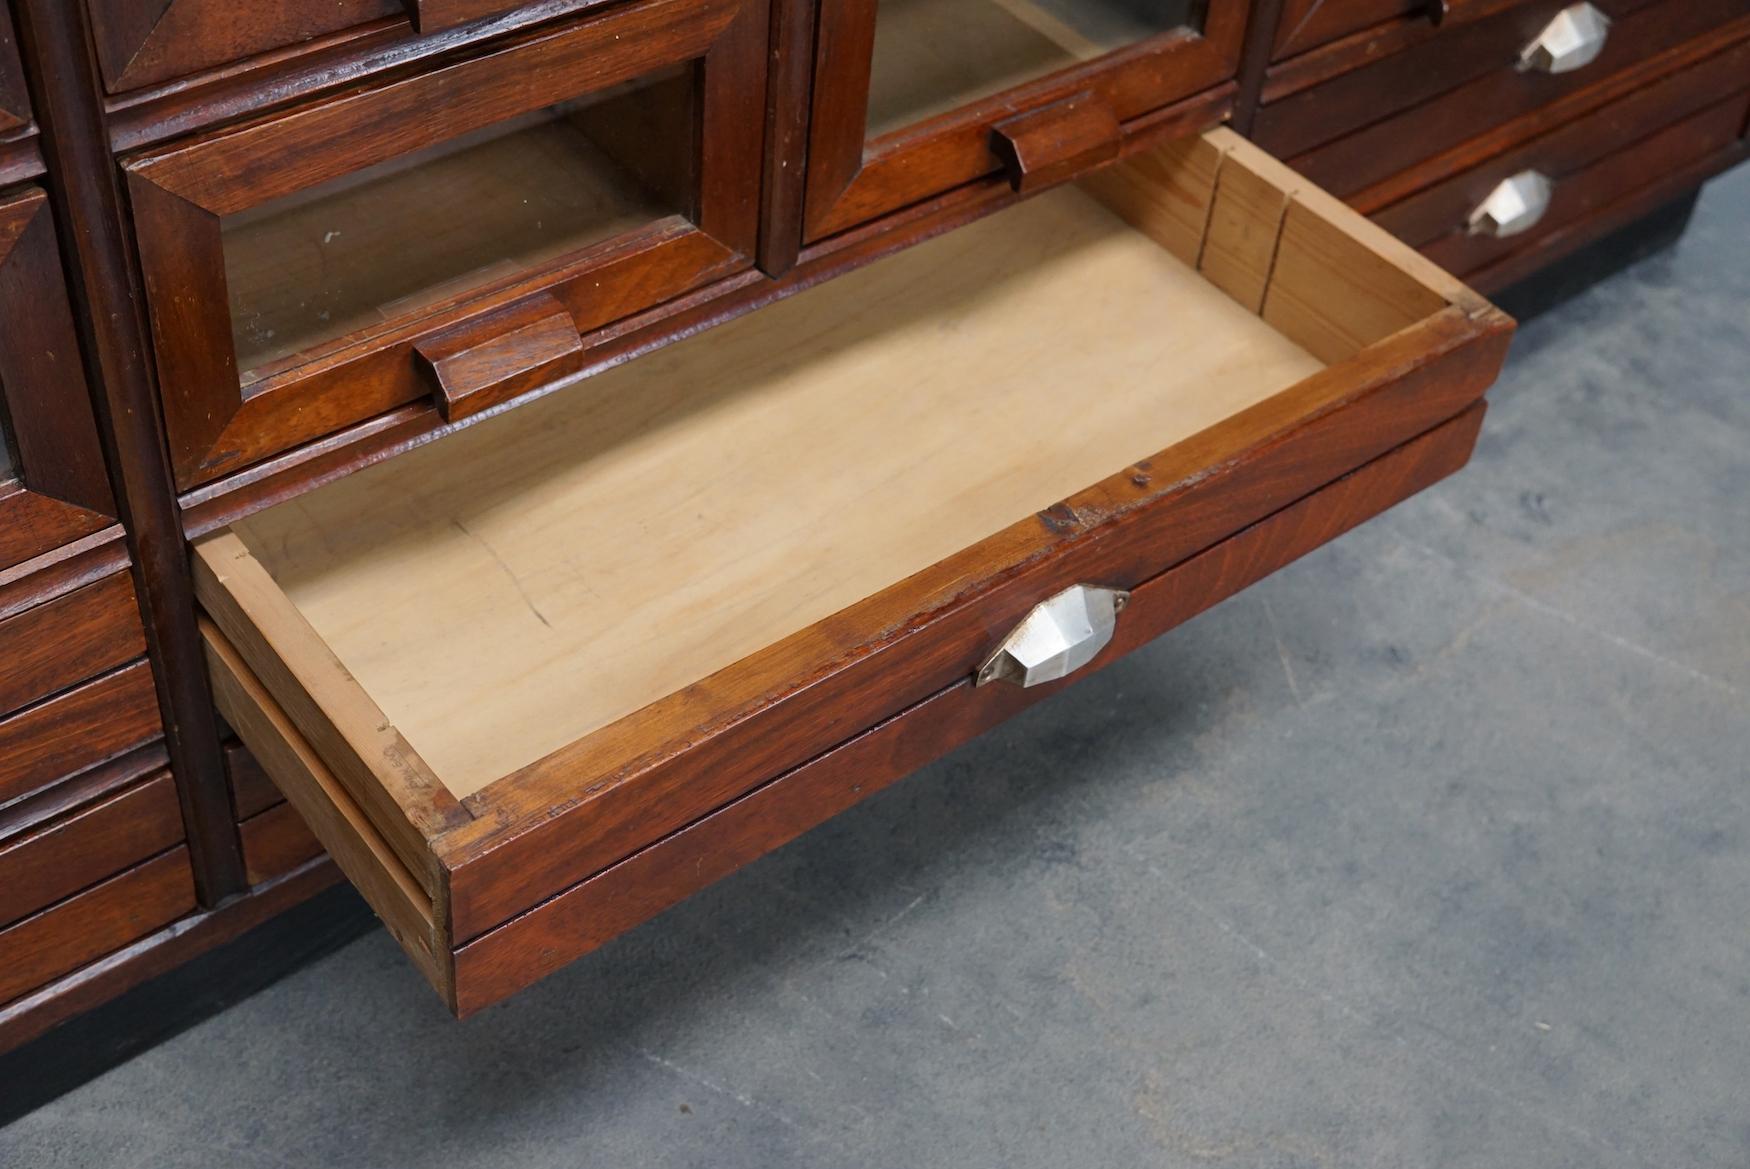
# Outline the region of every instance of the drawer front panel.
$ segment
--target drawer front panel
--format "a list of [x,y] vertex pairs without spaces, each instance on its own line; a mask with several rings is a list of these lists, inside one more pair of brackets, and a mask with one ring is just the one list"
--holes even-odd
[[161,928],[195,910],[193,883],[186,847],[178,846],[146,863],[103,882],[0,931],[0,1004],[36,989]]
[[[1737,136],[1750,90],[1750,43],[1648,86],[1585,117],[1506,152],[1374,215],[1376,221],[1454,272],[1465,275],[1571,223],[1603,205],[1728,146]],[[1546,212],[1525,230],[1497,237],[1469,228],[1473,212],[1504,182],[1529,173],[1548,180],[1551,192]]]
[[0,925],[9,924],[74,894],[181,842],[185,835],[173,781],[168,773],[162,773],[13,840],[0,842]]
[[1602,0],[1597,6],[1613,18],[1603,50],[1585,66],[1557,75],[1519,67],[1521,52],[1566,5],[1555,1],[1523,5],[1446,34],[1373,65],[1262,107],[1253,128],[1256,140],[1332,193],[1345,197],[1429,157],[1749,14],[1747,0],[1660,0],[1656,4]]
[[542,29],[469,58],[150,153],[126,164],[178,485],[189,487],[342,427],[422,399],[451,421],[573,375],[582,367],[590,333],[750,264],[757,235],[765,15],[763,0],[648,0],[554,29]]
[[0,679],[0,714],[12,712],[145,654],[145,643],[130,575],[123,571],[0,621],[0,659],[7,667]]
[[804,216],[806,242],[818,240],[1005,168],[1020,190],[1116,156],[1124,125],[1233,77],[1248,6],[1243,0],[1141,5],[1095,0],[822,0],[815,61]]
[[277,0],[273,3],[240,5],[223,0],[86,0],[102,78],[111,93],[140,88],[367,23],[406,15],[404,0]]
[[[968,677],[1035,605],[1077,584],[1132,590],[1467,411],[1499,370],[1511,322],[1423,259],[1229,132],[1168,146],[855,273],[798,295],[598,377],[588,397],[555,396],[261,514],[196,544],[196,579],[219,710],[452,1006],[479,1005],[450,960],[456,949]],[[1102,386],[1074,420],[1062,416],[1062,385]],[[421,580],[421,606],[392,605],[396,582]]]
[[160,737],[163,733],[150,664],[141,661],[86,683],[0,721],[0,803],[6,803]]

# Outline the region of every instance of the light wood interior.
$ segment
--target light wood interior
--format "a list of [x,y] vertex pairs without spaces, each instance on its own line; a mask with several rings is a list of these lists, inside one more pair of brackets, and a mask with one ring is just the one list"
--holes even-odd
[[[356,713],[337,759],[377,772],[414,819],[445,814],[419,792],[440,787],[458,799],[810,627],[846,652],[875,631],[833,628],[827,618],[1265,399],[1454,302],[1483,302],[1232,134],[1219,130],[1103,171],[1080,188],[1060,189],[254,516],[200,547],[202,602],[232,623],[227,632],[278,646],[254,655],[302,680],[296,699]],[[367,808],[373,788],[347,780]]]
[[229,217],[221,225],[231,318],[241,380],[246,387],[323,343],[379,328],[430,304],[517,275],[683,210],[660,200],[594,143],[563,109],[537,114],[377,166]]
[[868,110],[868,136],[876,137],[1177,28],[1194,26],[1200,5],[1187,0],[879,0]]

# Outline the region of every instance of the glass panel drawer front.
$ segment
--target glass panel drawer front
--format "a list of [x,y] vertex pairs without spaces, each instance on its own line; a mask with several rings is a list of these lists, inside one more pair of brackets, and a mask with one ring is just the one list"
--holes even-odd
[[[451,419],[561,379],[580,368],[589,332],[747,266],[755,244],[763,104],[764,5],[753,0],[651,1],[525,37],[477,57],[152,152],[126,164],[178,486],[186,488],[423,397]],[[507,350],[527,376],[491,379],[475,355]]]

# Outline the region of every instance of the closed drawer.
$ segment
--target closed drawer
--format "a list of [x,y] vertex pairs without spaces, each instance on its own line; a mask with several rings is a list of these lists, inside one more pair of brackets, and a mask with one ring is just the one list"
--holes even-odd
[[241,822],[239,831],[247,878],[253,886],[282,875],[321,854],[322,848],[295,808],[287,802],[282,802]]
[[[627,891],[610,918],[619,929],[864,792],[860,784],[771,786],[856,740],[877,776],[915,766],[1040,693],[1001,680],[971,685],[1000,642],[1036,605],[1078,584],[1134,593],[1117,626],[1156,633],[1287,557],[1462,463],[1476,429],[1473,405],[1498,371],[1512,323],[1420,257],[1230,133],[1220,131],[1148,154],[597,376],[586,393],[548,398],[256,515],[197,544],[196,573],[216,697],[224,716],[456,1011],[474,1011],[599,943],[611,928],[555,929],[530,945],[526,916],[738,801],[767,790],[758,849],[742,828],[718,843],[659,890]],[[1260,524],[1317,495],[1324,503],[1279,523],[1266,549]]]
[[749,265],[755,242],[764,102],[765,5],[757,0],[647,0],[553,28],[545,27],[418,74],[375,84],[132,158],[126,165],[173,463],[179,486],[188,487],[409,403],[426,402],[452,420],[561,381],[581,369],[594,338],[614,322]]
[[368,27],[394,28],[427,35],[526,6],[513,0],[276,0],[272,3],[241,5],[215,0],[86,0],[100,68],[108,91],[116,93],[137,89],[277,50],[292,49],[333,34]]
[[154,858],[0,930],[0,1004],[6,1003],[122,948],[195,910],[192,874],[186,847],[180,845]]
[[145,654],[145,643],[130,576],[125,570],[0,620],[0,662],[6,663],[0,676],[0,714],[12,712]]
[[185,838],[174,782],[168,773],[161,772],[133,786],[8,840],[0,836],[0,926],[6,925],[75,894],[176,845]]
[[1253,126],[1255,140],[1336,195],[1347,197],[1423,160],[1750,14],[1748,0],[1597,0],[1595,8],[1610,20],[1594,57],[1583,51],[1558,73],[1523,62],[1525,52],[1570,6],[1554,0],[1524,4],[1448,31],[1376,63],[1300,92],[1272,99],[1269,92]]
[[[1519,146],[1377,213],[1374,220],[1451,271],[1468,275],[1565,227],[1602,207],[1729,147],[1738,138],[1750,100],[1750,43],[1738,47],[1639,90],[1583,118]],[[1498,205],[1505,220],[1488,213]]]
[[820,0],[805,201],[805,238],[812,242],[1006,168],[1019,188],[1115,155],[1123,133],[1172,103],[1227,81],[1236,73],[1248,6],[1245,0],[1161,0],[1146,4],[1116,0]]
[[75,687],[0,720],[0,805],[8,804],[67,777],[151,742],[164,734],[149,662],[139,661]]

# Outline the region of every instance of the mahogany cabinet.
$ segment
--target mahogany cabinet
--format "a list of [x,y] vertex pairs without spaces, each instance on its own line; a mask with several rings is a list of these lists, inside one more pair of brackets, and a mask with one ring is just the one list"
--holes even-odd
[[152,0],[11,0],[0,5],[0,1052],[262,922],[345,874],[457,1014],[503,998],[1465,464],[1513,324],[1457,278],[1494,291],[1690,189],[1750,150],[1750,0],[465,0]]

